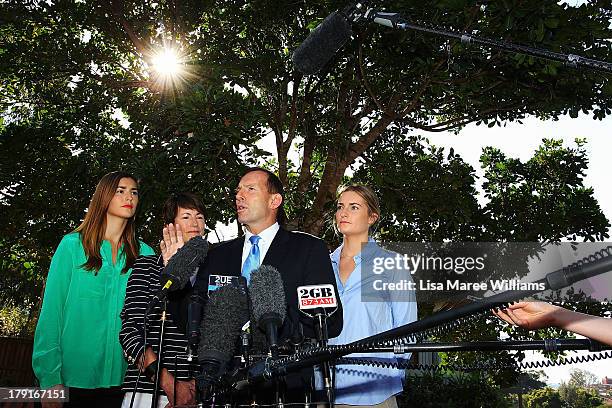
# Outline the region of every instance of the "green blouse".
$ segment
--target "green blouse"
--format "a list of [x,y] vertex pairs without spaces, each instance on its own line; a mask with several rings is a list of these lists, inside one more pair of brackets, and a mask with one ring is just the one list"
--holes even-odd
[[[127,281],[132,269],[123,275],[121,271],[125,265],[125,257],[121,249],[113,266],[111,246],[108,241],[103,241],[101,248],[102,266],[97,275],[82,268],[86,258],[79,233],[72,233],[63,237],[52,259],[45,290],[43,303],[35,334],[32,361],[33,370],[39,380],[41,387],[46,388],[59,384],[72,387],[85,388],[104,388],[121,384],[127,367],[118,337],[121,326],[120,313],[123,307]],[[140,241],[140,255],[153,255],[154,250]]]

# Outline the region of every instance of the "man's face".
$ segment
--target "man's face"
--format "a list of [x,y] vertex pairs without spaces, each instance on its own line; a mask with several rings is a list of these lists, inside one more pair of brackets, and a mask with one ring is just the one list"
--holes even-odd
[[278,194],[269,192],[267,184],[268,179],[268,175],[261,171],[252,171],[243,176],[236,190],[236,205],[238,221],[246,226],[252,233],[256,234],[273,224],[276,220],[276,215],[279,207],[282,202],[282,197]]

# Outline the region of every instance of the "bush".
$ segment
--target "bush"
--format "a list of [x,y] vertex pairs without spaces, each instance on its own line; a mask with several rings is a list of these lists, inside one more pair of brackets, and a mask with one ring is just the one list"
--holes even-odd
[[504,397],[497,386],[485,375],[477,372],[471,373],[452,372],[452,373],[428,372],[421,375],[411,375],[407,378],[405,390],[398,398],[398,405],[402,408],[475,408],[508,408],[512,407],[511,403]]

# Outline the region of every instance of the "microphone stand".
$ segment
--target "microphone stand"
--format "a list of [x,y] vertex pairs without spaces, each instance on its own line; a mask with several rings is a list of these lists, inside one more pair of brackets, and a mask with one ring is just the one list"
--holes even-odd
[[[330,408],[334,408],[335,404],[334,380],[335,370],[329,361],[324,361],[321,365],[324,387]],[[319,347],[323,347],[327,346],[328,339],[327,322],[326,324],[327,316],[324,309],[321,308],[317,310],[315,317],[315,328]]]
[[[158,366],[155,377],[155,382],[154,387],[153,398],[151,402],[151,408],[158,408],[159,388],[159,384],[162,368],[163,347],[163,343],[165,324],[167,317],[166,315],[167,311],[167,299],[164,297],[161,318],[161,322],[159,342],[158,353]],[[173,401],[173,406],[175,401]]]
[[398,13],[386,12],[369,9],[363,16],[364,19],[371,21],[384,26],[406,30],[410,29],[421,32],[438,35],[461,40],[462,43],[468,45],[472,43],[505,51],[518,53],[563,63],[574,68],[583,68],[606,73],[612,73],[612,63],[588,58],[573,54],[564,54],[542,49],[509,43],[481,37],[474,36],[470,34],[432,28],[412,24]]

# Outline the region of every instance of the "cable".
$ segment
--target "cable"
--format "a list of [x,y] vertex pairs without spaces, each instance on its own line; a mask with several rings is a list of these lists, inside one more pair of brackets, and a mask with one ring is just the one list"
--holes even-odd
[[345,357],[336,360],[337,365],[351,364],[352,365],[364,365],[387,368],[410,369],[432,371],[483,371],[513,369],[525,369],[544,368],[572,364],[576,364],[602,360],[612,358],[612,351],[608,351],[584,356],[576,356],[568,358],[560,358],[556,360],[539,361],[531,362],[521,362],[513,365],[509,364],[500,364],[487,362],[483,362],[472,364],[456,364],[440,365],[412,364],[404,362],[394,362],[372,359],[355,358]]

